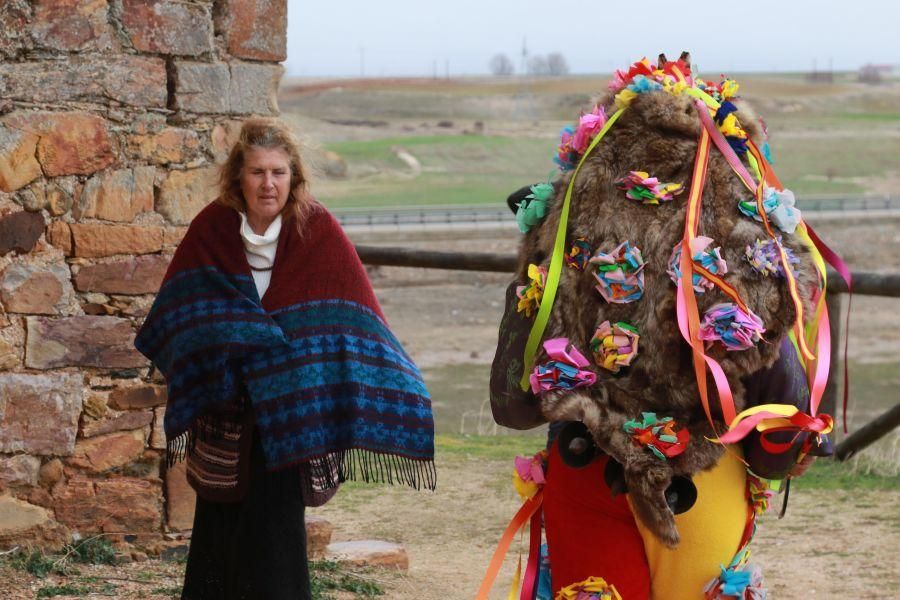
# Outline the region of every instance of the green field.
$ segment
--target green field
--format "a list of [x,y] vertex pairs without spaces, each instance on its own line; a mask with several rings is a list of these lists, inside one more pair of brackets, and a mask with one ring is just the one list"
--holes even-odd
[[[520,186],[545,179],[555,169],[552,159],[559,129],[590,107],[590,99],[604,88],[605,76],[535,80],[474,78],[459,80],[370,80],[349,82],[344,86],[302,93],[288,85],[279,99],[284,113],[321,122],[314,135],[316,144],[343,157],[350,175],[342,180],[317,179],[314,192],[332,208],[498,203]],[[839,74],[834,84],[809,83],[799,74],[738,75],[742,93],[769,125],[775,169],[786,186],[802,197],[887,195],[896,187],[900,170],[900,85],[888,83],[878,86],[858,84],[851,74]],[[419,161],[422,172],[414,173],[393,151],[400,146]]]

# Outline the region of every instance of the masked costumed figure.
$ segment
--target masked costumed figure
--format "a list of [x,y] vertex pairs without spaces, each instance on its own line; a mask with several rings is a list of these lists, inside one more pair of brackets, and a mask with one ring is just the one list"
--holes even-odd
[[[687,54],[677,61],[639,62],[616,74],[605,93],[575,127],[564,129],[556,161],[563,173],[557,181],[530,187],[510,198],[523,233],[516,281],[510,286],[491,378],[491,403],[498,423],[520,429],[551,421],[546,473],[528,501],[533,527],[542,512],[554,598],[677,598],[762,597],[760,576],[744,563],[756,515],[798,459],[820,451],[832,418],[816,413],[828,368],[827,313],[824,309],[825,270],[819,240],[801,218],[790,191],[783,189],[765,158],[763,128],[736,95],[738,84],[729,78],[714,84],[692,76]],[[521,598],[534,598],[537,557],[531,557]],[[532,534],[534,550],[541,536]]]

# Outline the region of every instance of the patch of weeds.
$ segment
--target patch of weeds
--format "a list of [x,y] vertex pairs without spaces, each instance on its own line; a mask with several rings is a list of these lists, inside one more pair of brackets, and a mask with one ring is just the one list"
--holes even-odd
[[313,600],[331,600],[335,597],[330,592],[337,591],[351,592],[358,598],[371,598],[383,595],[384,591],[378,584],[357,573],[346,571],[344,567],[335,561],[310,561],[310,586]]
[[91,588],[69,584],[66,584],[58,586],[48,586],[38,589],[36,597],[39,598],[49,598],[59,596],[85,596],[89,594],[93,591]]
[[153,588],[152,593],[155,594],[165,595],[173,597],[180,597],[182,590],[181,586],[166,586],[162,587]]
[[61,575],[65,575],[70,574],[70,571],[65,563],[54,556],[45,554],[43,551],[35,549],[30,551],[24,550],[16,553],[10,556],[6,559],[7,563],[12,567],[19,570],[25,571],[34,576],[42,579],[51,573]]
[[74,562],[85,564],[100,564],[113,565],[117,564],[117,556],[114,545],[107,538],[97,537],[93,537],[67,546],[64,550],[66,555],[70,557]]

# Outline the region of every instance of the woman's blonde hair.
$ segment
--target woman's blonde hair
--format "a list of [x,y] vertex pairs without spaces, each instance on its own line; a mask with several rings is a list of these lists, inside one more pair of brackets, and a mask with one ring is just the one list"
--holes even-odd
[[302,226],[311,208],[311,199],[308,189],[307,173],[300,157],[299,144],[289,128],[282,122],[274,119],[260,118],[251,118],[243,122],[238,140],[232,148],[227,159],[221,168],[219,178],[219,202],[241,212],[247,212],[247,205],[242,193],[240,180],[246,151],[254,147],[270,149],[280,149],[286,152],[289,158],[291,174],[290,190],[287,202],[281,212],[283,218],[294,216],[298,230],[302,232]]

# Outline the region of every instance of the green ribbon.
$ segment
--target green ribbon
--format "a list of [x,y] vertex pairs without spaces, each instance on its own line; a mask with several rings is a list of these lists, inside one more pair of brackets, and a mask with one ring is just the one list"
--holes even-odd
[[570,203],[576,177],[589,155],[604,136],[625,110],[625,108],[620,108],[609,118],[604,126],[591,143],[581,158],[569,181],[560,217],[553,251],[540,307],[526,344],[523,359],[523,374],[519,385],[524,392],[530,389],[530,374],[534,366],[536,351],[546,329],[555,298],[564,260],[566,236]]

